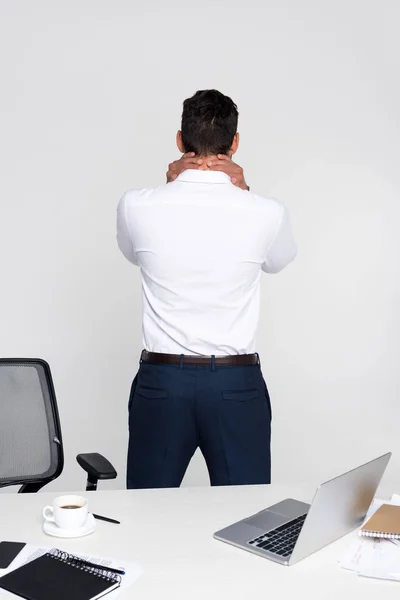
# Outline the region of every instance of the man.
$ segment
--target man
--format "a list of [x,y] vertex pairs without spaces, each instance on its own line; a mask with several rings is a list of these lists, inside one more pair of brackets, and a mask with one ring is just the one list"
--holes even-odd
[[199,447],[204,455],[212,485],[270,483],[270,447],[271,409],[268,391],[262,375],[254,338],[258,322],[261,272],[277,273],[295,257],[296,250],[286,208],[275,200],[260,197],[249,191],[241,169],[231,160],[239,145],[237,108],[233,101],[216,90],[205,90],[184,101],[181,128],[177,135],[177,145],[184,158],[171,164],[167,177],[171,183],[154,189],[133,190],[125,194],[119,203],[117,221],[119,247],[127,259],[141,268],[143,307],[143,350],[138,374],[133,381],[129,404],[129,440],[127,478],[127,488],[179,487],[194,451]]

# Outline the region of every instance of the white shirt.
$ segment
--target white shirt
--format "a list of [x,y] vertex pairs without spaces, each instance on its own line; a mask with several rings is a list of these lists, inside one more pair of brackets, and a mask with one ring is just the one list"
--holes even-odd
[[282,269],[295,257],[297,250],[285,207],[276,200],[264,198],[234,186],[226,174],[212,171],[186,170],[173,182],[154,189],[131,190],[120,199],[117,214],[117,238],[119,247],[127,259],[141,268],[143,304],[143,345],[148,351],[177,354],[208,355],[230,355],[254,352],[260,301],[260,280],[262,272],[276,273]]

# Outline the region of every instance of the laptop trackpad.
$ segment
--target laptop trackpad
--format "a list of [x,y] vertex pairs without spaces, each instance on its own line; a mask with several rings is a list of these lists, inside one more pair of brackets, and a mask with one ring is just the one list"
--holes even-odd
[[265,531],[275,528],[287,522],[288,518],[282,515],[273,512],[269,510],[265,510],[243,521],[248,524],[256,527]]

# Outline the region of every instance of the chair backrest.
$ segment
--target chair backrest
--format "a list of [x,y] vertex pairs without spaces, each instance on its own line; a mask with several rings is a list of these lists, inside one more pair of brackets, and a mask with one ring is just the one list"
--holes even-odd
[[36,491],[61,474],[63,467],[63,451],[60,425],[54,388],[49,365],[41,359],[0,359],[0,487],[11,485],[23,485],[22,491]]

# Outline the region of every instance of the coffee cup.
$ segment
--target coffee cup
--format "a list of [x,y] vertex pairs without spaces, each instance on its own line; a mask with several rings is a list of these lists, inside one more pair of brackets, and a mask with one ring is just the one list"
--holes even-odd
[[53,506],[46,506],[43,510],[43,517],[48,522],[53,522],[62,529],[77,529],[83,526],[87,520],[88,512],[88,500],[82,496],[76,495],[64,495],[56,498],[53,502]]

